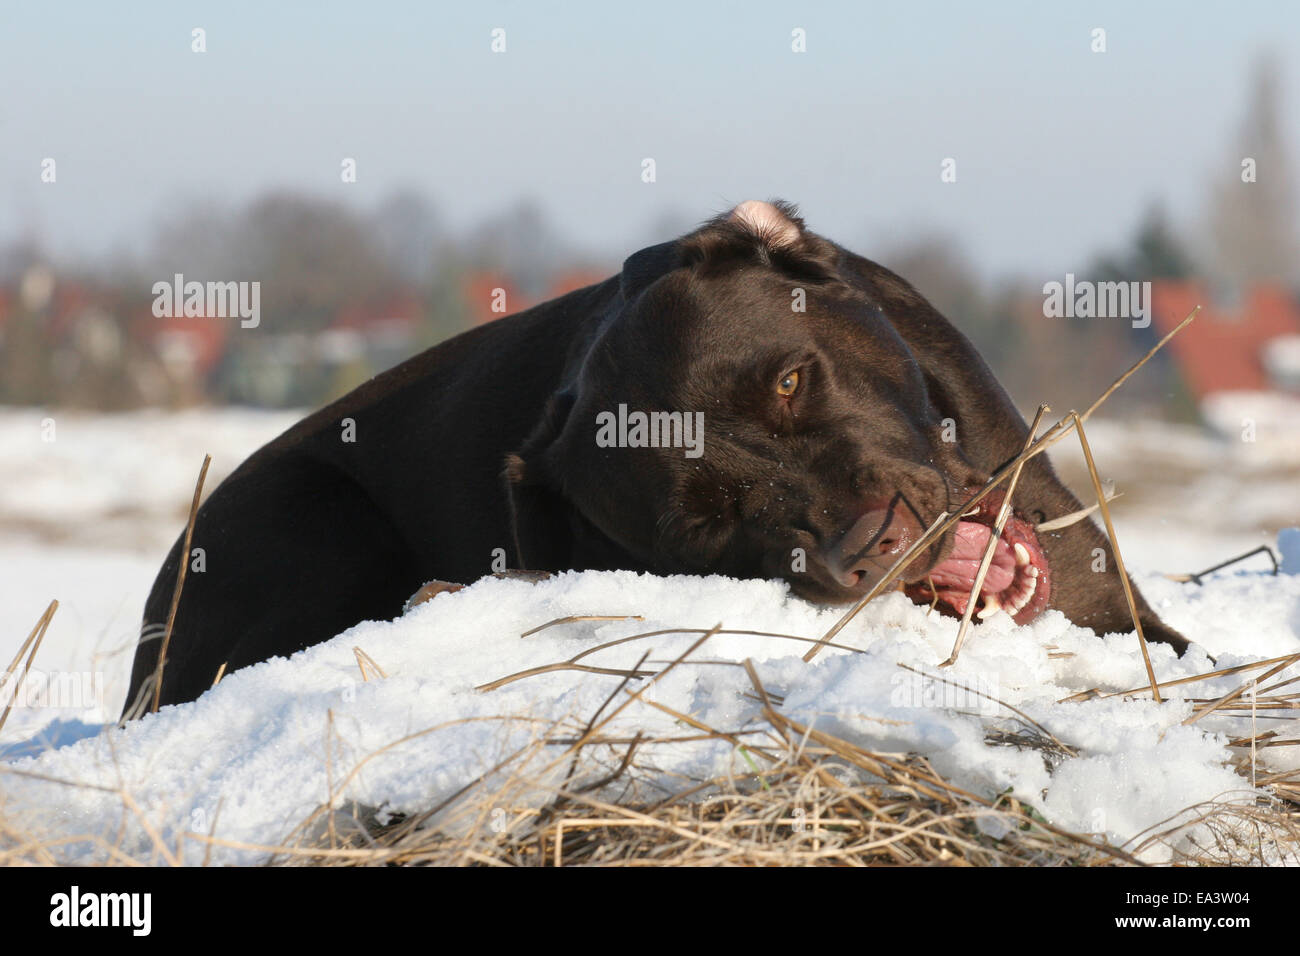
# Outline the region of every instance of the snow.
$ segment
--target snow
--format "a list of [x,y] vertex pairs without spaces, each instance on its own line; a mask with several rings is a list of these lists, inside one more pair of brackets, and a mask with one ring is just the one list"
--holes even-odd
[[[832,626],[840,612],[805,604],[777,582],[584,571],[537,583],[485,579],[460,592],[443,594],[394,621],[362,623],[327,643],[229,675],[205,697],[39,755],[8,760],[5,784],[7,812],[46,807],[43,823],[71,834],[114,834],[124,815],[118,789],[129,791],[160,834],[210,826],[224,839],[264,845],[278,843],[360,765],[339,796],[392,811],[415,812],[447,797],[536,736],[539,727],[592,714],[616,684],[617,677],[569,672],[542,673],[487,692],[474,687],[519,671],[561,661],[605,641],[662,628],[730,627],[816,637]],[[866,607],[838,638],[864,654],[830,650],[808,665],[800,657],[806,645],[776,638],[721,633],[655,687],[655,699],[715,727],[739,731],[761,723],[742,669],[710,663],[753,661],[766,688],[785,697],[783,713],[879,750],[920,752],[954,782],[989,798],[1008,789],[1068,830],[1104,831],[1119,843],[1203,800],[1253,801],[1247,782],[1226,766],[1225,733],[1242,733],[1241,720],[1223,719],[1182,727],[1193,706],[1177,699],[1162,705],[1116,698],[1062,704],[1056,700],[1092,687],[1117,690],[1145,683],[1133,637],[1098,637],[1050,611],[1029,627],[1016,627],[1003,615],[980,627],[947,677],[1018,707],[1082,753],[1049,773],[1039,752],[985,745],[986,727],[1005,713],[989,702],[929,687],[899,663],[933,673],[951,646],[955,624],[892,594]],[[1221,667],[1300,649],[1300,576],[1268,577],[1249,572],[1215,578],[1200,588],[1149,578],[1139,583],[1169,601],[1168,621],[1216,651]],[[733,747],[714,742],[652,748],[664,783],[745,769]],[[630,669],[646,651],[656,671],[700,636],[692,633],[631,642],[590,655],[585,664]],[[673,718],[637,703],[606,729],[613,734],[671,734]],[[1163,680],[1210,669],[1203,652],[1180,659],[1156,644],[1152,663]],[[645,621],[579,622],[520,637],[530,627],[569,615],[638,613]],[[363,682],[354,649],[360,646],[388,675]],[[147,856],[148,837],[132,822],[125,848]],[[1287,747],[1261,751],[1262,766],[1286,767]],[[257,853],[221,849],[214,861],[253,862]],[[430,728],[439,728],[361,762],[390,743]],[[1223,693],[1236,685],[1227,677],[1196,694]],[[76,859],[95,859],[91,844],[68,848]],[[185,861],[198,862],[204,847],[191,843]],[[1295,736],[1296,722],[1278,722],[1281,736]]]
[[[1201,410],[1211,427],[1230,439],[1237,439],[1244,436],[1244,440],[1274,446],[1284,453],[1300,455],[1300,396],[1278,391],[1231,390],[1212,393],[1204,398],[1201,404]],[[1290,360],[1295,355],[1287,354],[1285,359]]]
[[[1088,421],[1087,432],[1102,480],[1113,479],[1120,496],[1111,508],[1126,565],[1168,572],[1198,572],[1261,545],[1275,545],[1279,529],[1300,525],[1300,433],[1293,433],[1289,440],[1268,440],[1276,431],[1259,428],[1255,441],[1242,440],[1239,420],[1235,429],[1220,435],[1192,427],[1138,418],[1122,421],[1110,420]],[[1051,457],[1057,471],[1087,505],[1093,503],[1090,482],[1076,441],[1068,440],[1054,448]],[[1256,556],[1247,567],[1272,568],[1266,558]]]
[[[178,531],[202,450],[204,413],[191,422],[145,417],[85,428],[89,445],[122,441],[176,449],[162,456],[173,487],[123,490],[139,507],[101,543],[88,532],[50,535],[62,512],[49,504],[41,534],[3,517],[53,499],[51,490],[8,490],[0,502],[0,667],[12,655],[52,596],[62,601],[35,664],[51,679],[87,671],[91,696],[59,709],[36,693],[13,710],[0,737],[0,814],[51,836],[100,837],[145,860],[154,852],[142,820],[174,846],[187,829],[254,846],[278,844],[318,805],[347,799],[393,813],[427,809],[560,725],[569,733],[583,724],[617,686],[617,676],[569,671],[542,672],[485,692],[477,685],[564,660],[610,640],[667,628],[695,628],[693,633],[659,635],[596,651],[581,662],[601,667],[662,669],[712,626],[819,638],[844,612],[804,603],[779,582],[592,572],[562,574],[540,583],[489,578],[435,599],[392,621],[364,622],[327,643],[228,675],[204,697],[116,729],[140,609],[164,547]],[[719,729],[743,733],[764,726],[740,662],[750,660],[786,715],[884,752],[923,753],[952,782],[989,798],[1008,790],[1063,829],[1101,833],[1130,849],[1206,800],[1254,804],[1257,792],[1227,762],[1244,754],[1225,743],[1252,732],[1250,717],[1213,716],[1184,727],[1197,699],[1227,693],[1252,676],[1242,673],[1170,689],[1164,704],[1119,696],[1060,702],[1083,690],[1117,691],[1145,685],[1145,670],[1133,635],[1095,635],[1051,611],[1024,628],[1000,614],[974,630],[957,664],[941,674],[988,696],[929,682],[900,664],[934,675],[951,648],[957,626],[893,593],[866,606],[836,639],[862,653],[828,649],[810,664],[801,660],[807,643],[749,634],[716,634],[647,693],[653,700]],[[1208,515],[1191,555],[1135,539],[1173,514],[1152,503],[1127,513],[1136,582],[1161,615],[1199,645],[1182,661],[1163,645],[1152,645],[1152,663],[1161,681],[1207,672],[1211,653],[1223,668],[1300,651],[1300,574],[1270,575],[1250,564],[1214,573],[1201,586],[1168,580],[1158,570],[1198,570],[1236,552],[1219,542],[1225,524],[1261,539],[1258,517],[1287,511],[1287,502],[1245,501],[1237,514]],[[645,795],[701,778],[750,770],[736,747],[711,741],[646,747]],[[75,470],[122,471],[130,484],[149,470],[122,453],[107,461],[90,450],[67,449],[63,466],[47,466],[83,523],[120,504],[103,473],[88,479],[83,499]],[[1021,728],[1021,722],[989,697],[1014,705],[1079,752],[1049,769],[1040,751],[987,744],[988,730]],[[229,467],[284,425],[281,416],[234,413],[208,432],[227,435]],[[650,705],[634,701],[605,729],[612,734],[681,735],[681,725]],[[1214,441],[1174,431],[1159,445],[1186,470],[1221,471],[1223,460],[1204,457]],[[525,757],[539,787],[527,800],[540,805],[562,747],[542,745]],[[1300,766],[1296,747],[1259,749],[1259,773]],[[59,847],[59,855],[79,863],[104,860],[103,844],[85,838]],[[1089,426],[1095,449],[1148,440],[1127,429]],[[1142,850],[1143,858],[1159,863],[1198,832],[1193,828]],[[520,637],[521,633],[566,616],[640,614],[644,620],[572,622]],[[263,852],[222,845],[211,850],[211,862],[257,862]],[[1300,738],[1300,721],[1259,716],[1258,728]],[[363,680],[353,648],[362,648],[388,676]],[[181,840],[182,863],[200,863],[205,845]],[[43,453],[30,449],[0,460],[0,473],[19,474],[18,457]],[[1299,531],[1278,542],[1293,571]],[[0,413],[1,434],[21,413]],[[1269,680],[1300,676],[1294,665]],[[194,442],[160,440],[191,432]],[[140,811],[124,810],[125,791]]]
[[74,701],[75,707],[14,707],[0,733],[0,753],[15,740],[35,737],[53,719],[75,719],[96,726],[117,718],[128,682],[143,605],[159,563],[157,558],[126,552],[50,546],[36,548],[29,542],[0,541],[0,669],[7,665],[53,598],[60,602],[36,656],[28,683],[39,682],[43,675],[95,674],[99,692],[89,700]]
[[24,537],[109,549],[146,550],[155,557],[168,548],[184,524],[204,453],[214,457],[205,484],[210,491],[253,451],[303,417],[301,412],[271,412],[242,409],[197,409],[181,412],[150,410],[115,415],[0,407],[0,528],[5,538]]

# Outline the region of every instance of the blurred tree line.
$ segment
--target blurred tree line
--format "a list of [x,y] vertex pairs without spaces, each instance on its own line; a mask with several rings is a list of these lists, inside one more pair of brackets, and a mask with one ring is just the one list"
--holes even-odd
[[[316,406],[404,358],[483,321],[487,302],[468,300],[504,282],[514,294],[509,311],[542,298],[555,275],[589,267],[587,258],[552,230],[537,206],[525,200],[468,229],[453,233],[422,194],[405,190],[391,195],[367,213],[312,195],[277,193],[263,196],[238,209],[201,201],[158,222],[147,252],[98,266],[58,262],[36,243],[25,239],[0,248],[0,404],[53,403],[113,410],[148,405],[184,405],[202,401]],[[155,282],[171,283],[178,273],[188,282],[259,282],[260,322],[256,330],[242,330],[237,319],[161,319],[153,314]]]
[[[30,239],[0,247],[0,402],[77,405],[108,409],[215,402],[312,406],[324,402],[417,351],[488,319],[486,293],[502,283],[512,291],[508,312],[615,271],[626,249],[609,259],[585,256],[552,227],[537,205],[524,200],[469,228],[452,229],[423,194],[402,190],[365,212],[315,195],[267,194],[240,208],[202,201],[158,221],[146,253],[95,267],[57,261]],[[1254,281],[1300,284],[1290,158],[1282,133],[1278,65],[1267,59],[1259,61],[1239,130],[1212,178],[1203,222],[1175,222],[1157,202],[1144,211],[1129,239],[1076,270],[1076,278],[1097,282],[1200,278],[1226,298]],[[1050,399],[1057,410],[1084,406],[1155,342],[1156,327],[1134,328],[1127,321],[1045,318],[1043,283],[1063,276],[987,279],[978,273],[953,237],[937,233],[912,237],[896,247],[859,249],[909,280],[974,341],[1023,408]],[[179,273],[191,281],[260,281],[262,327],[244,334],[235,321],[161,324],[152,314],[152,285]],[[1163,354],[1125,387],[1121,403],[1185,418],[1196,414],[1169,355]],[[665,208],[649,244],[688,230],[695,220]],[[1244,157],[1250,157],[1257,175],[1247,186],[1237,174]]]

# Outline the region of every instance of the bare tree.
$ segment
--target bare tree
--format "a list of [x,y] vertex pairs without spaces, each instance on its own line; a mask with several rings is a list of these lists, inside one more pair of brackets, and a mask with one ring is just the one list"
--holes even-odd
[[441,223],[433,206],[422,194],[413,189],[402,189],[388,195],[370,217],[370,226],[374,233],[384,260],[401,278],[412,285],[423,286],[429,282],[436,266],[435,260],[438,245],[442,235]]
[[278,331],[321,331],[333,321],[341,305],[380,299],[395,287],[397,278],[385,262],[379,244],[367,222],[335,202],[301,195],[275,194],[257,200],[242,216],[236,228],[240,261],[235,277],[261,280],[262,309]]
[[1256,61],[1249,102],[1229,162],[1216,179],[1211,202],[1210,227],[1216,273],[1239,286],[1262,280],[1300,282],[1294,214],[1293,170],[1283,134],[1280,69],[1273,57],[1262,57]]

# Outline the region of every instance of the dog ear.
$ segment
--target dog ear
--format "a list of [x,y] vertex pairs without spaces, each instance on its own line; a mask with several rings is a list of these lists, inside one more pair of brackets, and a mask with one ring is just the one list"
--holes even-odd
[[518,452],[506,456],[502,479],[508,503],[514,550],[514,568],[521,570],[563,570],[570,566],[573,547],[572,518],[573,508],[558,491],[559,482],[547,453],[564,427],[574,404],[574,395],[559,392],[549,400],[538,425]]
[[625,302],[630,302],[654,281],[683,264],[680,246],[677,239],[643,249],[629,256],[624,262],[620,280],[620,287]]

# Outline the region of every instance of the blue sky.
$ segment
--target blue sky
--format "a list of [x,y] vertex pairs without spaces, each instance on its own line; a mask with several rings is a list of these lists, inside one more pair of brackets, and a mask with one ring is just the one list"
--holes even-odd
[[[364,209],[405,185],[424,190],[451,224],[470,223],[527,196],[538,199],[557,230],[611,261],[657,237],[653,225],[672,215],[692,222],[746,198],[784,197],[800,204],[811,227],[870,256],[918,232],[951,232],[980,267],[993,274],[1080,271],[1094,251],[1123,243],[1149,200],[1161,199],[1177,222],[1197,226],[1210,182],[1239,174],[1232,136],[1244,106],[1252,57],[1267,49],[1282,57],[1292,166],[1300,155],[1300,66],[1285,64],[1300,39],[1300,4],[1283,3],[618,3],[21,3],[5,1],[0,11],[0,240],[31,232],[64,254],[98,254],[142,244],[150,225],[195,197],[233,205],[271,187],[333,195]],[[358,159],[359,182],[342,185],[338,165],[345,155]],[[58,162],[57,184],[39,182],[41,158]],[[190,30],[206,29],[208,53],[190,52]],[[488,50],[493,27],[506,28],[507,53]],[[790,52],[790,32],[806,29],[808,53]],[[1092,28],[1106,29],[1107,53],[1090,52]],[[939,181],[944,157],[957,160],[957,183]],[[657,162],[657,183],[640,182],[642,158]]]

